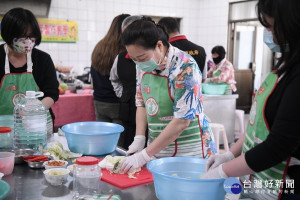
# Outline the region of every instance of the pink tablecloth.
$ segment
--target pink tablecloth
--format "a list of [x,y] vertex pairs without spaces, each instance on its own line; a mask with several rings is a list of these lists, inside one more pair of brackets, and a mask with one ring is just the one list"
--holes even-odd
[[55,115],[55,126],[57,127],[62,126],[69,123],[85,121],[96,121],[95,111],[94,107],[93,98],[93,94],[91,94],[89,89],[85,89],[84,91],[83,89],[83,94],[80,94],[70,93],[70,91],[66,91],[66,93],[62,95],[59,95],[59,99],[52,107],[52,109]]

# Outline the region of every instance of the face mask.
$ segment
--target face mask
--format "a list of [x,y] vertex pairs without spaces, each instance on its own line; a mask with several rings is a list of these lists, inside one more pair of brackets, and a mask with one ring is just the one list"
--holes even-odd
[[216,57],[218,58],[213,58],[213,60],[215,64],[218,64],[224,59],[220,56]]
[[14,38],[13,41],[12,48],[19,53],[27,53],[31,51],[32,51],[33,48],[35,44],[35,38]]
[[143,62],[134,61],[136,64],[138,69],[139,69],[145,72],[151,72],[157,68],[161,63],[161,57],[158,63],[157,64],[153,58],[153,55],[152,58],[150,60]]
[[[274,42],[272,32],[267,30],[266,28],[264,31],[264,43],[269,47],[271,51],[276,52],[281,52],[280,49],[280,45],[279,45]],[[287,52],[289,51],[289,47],[288,44],[285,44],[284,47],[285,48],[284,51]]]

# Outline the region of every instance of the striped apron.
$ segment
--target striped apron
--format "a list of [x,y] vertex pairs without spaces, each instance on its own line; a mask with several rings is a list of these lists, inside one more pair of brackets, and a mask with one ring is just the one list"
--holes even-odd
[[[165,128],[173,118],[174,107],[174,101],[170,94],[168,80],[167,76],[162,76],[155,74],[149,73],[145,73],[142,79],[141,86],[141,90],[143,98],[145,102],[145,106],[147,114],[148,127],[149,131],[149,139],[148,143],[153,142]],[[185,156],[206,158],[215,153],[214,142],[213,135],[206,118],[204,114],[203,114],[192,119],[188,127],[182,132],[178,138],[165,148],[154,156],[158,158],[162,157],[179,156]]]
[[[274,90],[278,82],[278,76],[275,72],[271,72],[261,86],[257,92],[253,103],[251,108],[250,115],[245,138],[243,146],[243,154],[257,145],[265,141],[270,131],[269,126],[265,118],[265,103]],[[266,170],[247,176],[240,177],[241,183],[262,183],[259,189],[263,192],[257,192],[258,189],[253,187],[253,185],[249,188],[244,187],[244,190],[242,194],[243,197],[249,197],[253,199],[258,200],[280,199],[281,193],[290,159],[289,157],[287,160],[280,163]],[[248,190],[246,195],[245,190]]]

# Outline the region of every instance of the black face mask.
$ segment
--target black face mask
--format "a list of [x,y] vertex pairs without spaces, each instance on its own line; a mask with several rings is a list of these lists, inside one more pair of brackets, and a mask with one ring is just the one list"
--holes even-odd
[[216,57],[218,58],[213,58],[213,60],[215,64],[218,64],[223,60],[224,56],[223,58],[220,56]]

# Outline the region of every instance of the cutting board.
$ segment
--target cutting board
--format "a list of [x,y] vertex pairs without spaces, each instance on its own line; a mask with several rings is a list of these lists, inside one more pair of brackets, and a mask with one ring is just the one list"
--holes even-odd
[[143,184],[151,183],[153,182],[153,178],[151,173],[146,167],[142,167],[140,172],[135,173],[134,176],[137,178],[135,179],[130,178],[129,179],[128,174],[111,174],[109,170],[103,169],[102,170],[102,175],[101,180],[102,180],[113,185],[122,189],[128,188],[130,187],[137,186]]

